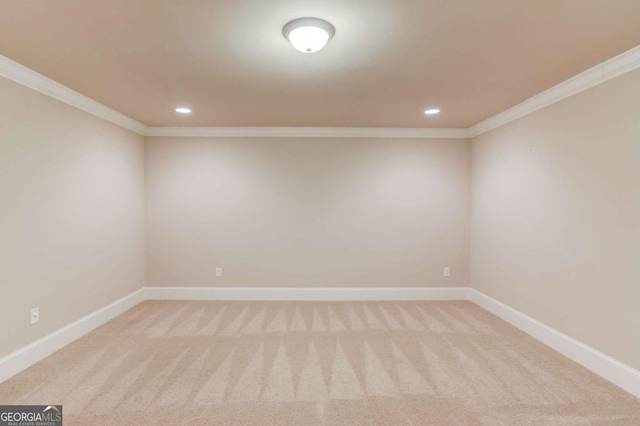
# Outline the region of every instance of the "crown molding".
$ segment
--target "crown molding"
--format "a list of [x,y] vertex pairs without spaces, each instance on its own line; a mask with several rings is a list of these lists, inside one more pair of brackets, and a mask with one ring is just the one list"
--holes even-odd
[[465,139],[472,138],[509,123],[538,110],[640,67],[640,45],[593,67],[571,78],[469,128],[384,128],[362,127],[149,127],[67,87],[5,57],[0,54],[0,76],[6,78],[68,104],[74,107],[144,136],[171,137],[286,137],[313,138],[438,138]]
[[463,139],[470,138],[469,129],[461,128],[378,128],[356,127],[149,127],[145,136],[174,137],[239,137],[320,138],[442,138]]
[[8,79],[70,105],[76,108],[136,133],[143,135],[146,133],[147,126],[88,97],[65,86],[4,56],[0,55],[0,76],[4,77]]
[[475,137],[516,120],[522,117],[595,86],[626,73],[634,70],[640,67],[640,45],[597,65],[563,82],[532,97],[517,105],[487,119],[469,128],[470,137]]

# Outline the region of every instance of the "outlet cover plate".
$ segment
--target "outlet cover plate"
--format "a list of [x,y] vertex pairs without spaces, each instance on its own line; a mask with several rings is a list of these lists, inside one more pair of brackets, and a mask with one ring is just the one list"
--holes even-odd
[[31,325],[35,324],[39,322],[39,308],[35,307],[37,308],[32,308],[30,314],[30,321]]

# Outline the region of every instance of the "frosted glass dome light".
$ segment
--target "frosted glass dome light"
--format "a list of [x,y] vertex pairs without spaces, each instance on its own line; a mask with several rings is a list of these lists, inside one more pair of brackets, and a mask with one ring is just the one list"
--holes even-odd
[[283,36],[299,51],[305,53],[313,53],[322,49],[333,36],[335,32],[333,25],[326,21],[318,18],[298,18],[286,24],[283,29]]

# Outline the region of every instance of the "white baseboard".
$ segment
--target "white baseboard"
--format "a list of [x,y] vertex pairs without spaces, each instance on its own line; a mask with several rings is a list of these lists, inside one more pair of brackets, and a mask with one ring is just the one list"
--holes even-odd
[[635,396],[640,398],[640,372],[600,352],[595,349],[572,338],[520,312],[507,305],[492,298],[474,289],[469,289],[470,300],[495,315],[525,332],[550,347]]
[[397,288],[280,288],[270,287],[266,288],[256,287],[235,288],[223,287],[146,287],[146,298],[152,300],[201,300],[286,301],[372,301],[433,300],[467,300],[469,287],[461,287],[415,288],[411,287]]
[[145,299],[145,292],[142,288],[52,333],[0,359],[0,383],[20,372],[43,359],[98,327],[128,310]]
[[640,372],[494,299],[470,287],[430,288],[276,288],[271,287],[261,288],[165,287],[145,287],[48,335],[41,339],[18,350],[0,360],[0,383],[32,365],[145,300],[211,300],[274,301],[360,301],[469,300],[527,333],[538,340],[637,397],[640,397]]

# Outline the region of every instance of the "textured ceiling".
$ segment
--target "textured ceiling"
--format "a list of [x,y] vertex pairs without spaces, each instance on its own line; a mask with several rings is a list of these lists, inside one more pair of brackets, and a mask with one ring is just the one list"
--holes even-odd
[[[321,0],[54,0],[0,1],[0,53],[145,124],[153,126],[291,126],[372,127],[468,127],[640,43],[640,1],[636,0]],[[315,54],[302,54],[291,47],[281,34],[282,25],[300,16],[317,16],[332,22],[337,32],[325,49]],[[178,105],[189,105],[194,111],[190,116],[179,116],[172,111]],[[432,105],[442,109],[441,115],[428,117],[421,112]]]

